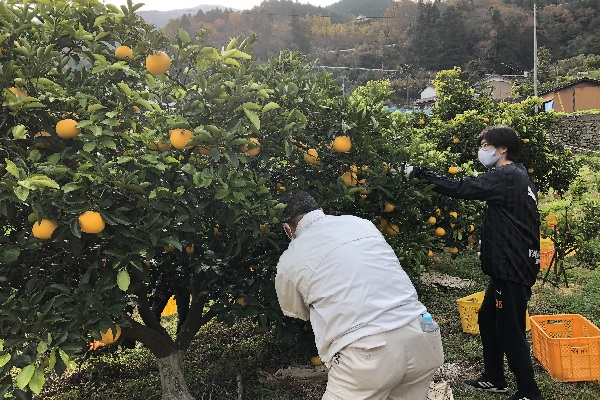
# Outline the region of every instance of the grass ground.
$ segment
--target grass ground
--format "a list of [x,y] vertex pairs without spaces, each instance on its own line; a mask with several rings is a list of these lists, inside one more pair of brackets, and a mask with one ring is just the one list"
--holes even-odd
[[[275,343],[273,333],[257,334],[253,326],[242,321],[230,328],[216,323],[203,328],[192,345],[185,358],[186,378],[193,395],[198,399],[238,399],[238,375],[241,379],[244,400],[317,400],[321,398],[325,385],[325,379],[299,381],[290,379],[273,383],[264,383],[259,377],[261,371],[272,374],[279,369],[294,365],[310,365],[308,358]],[[160,399],[160,382],[152,355],[145,348],[127,349],[108,348],[86,360],[79,370],[67,377],[50,381],[42,398],[50,400],[98,400],[119,398],[137,400]],[[474,284],[466,289],[454,290],[418,285],[420,297],[441,325],[445,350],[446,363],[451,363],[459,374],[452,384],[455,400],[499,400],[504,396],[471,391],[460,382],[462,378],[474,377],[480,373],[481,347],[479,336],[462,333],[456,299],[484,289],[488,280],[480,271],[475,253],[469,253],[452,260],[442,257],[436,260],[435,271],[473,280]],[[569,271],[570,289],[535,286],[529,309],[531,315],[543,314],[580,313],[600,327],[600,272],[577,268]],[[536,359],[534,365],[536,378],[547,400],[600,400],[600,382],[561,383],[553,381]],[[169,317],[162,320],[173,332],[176,317]],[[514,391],[512,378],[509,383]]]

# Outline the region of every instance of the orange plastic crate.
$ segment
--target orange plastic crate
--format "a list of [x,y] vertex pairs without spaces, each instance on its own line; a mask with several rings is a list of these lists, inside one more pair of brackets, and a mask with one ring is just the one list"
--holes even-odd
[[535,356],[549,373],[553,380],[561,382],[586,381],[600,380],[600,329],[584,317],[578,314],[559,314],[557,315],[540,315],[531,317],[533,350]]
[[540,269],[545,270],[549,268],[554,254],[554,249],[549,249],[545,250],[543,248],[540,252]]
[[[485,292],[481,291],[459,299],[457,301],[461,322],[463,332],[471,334],[479,334],[478,317],[478,312],[484,298]],[[527,312],[526,317],[526,329],[529,330],[530,328],[529,316]]]

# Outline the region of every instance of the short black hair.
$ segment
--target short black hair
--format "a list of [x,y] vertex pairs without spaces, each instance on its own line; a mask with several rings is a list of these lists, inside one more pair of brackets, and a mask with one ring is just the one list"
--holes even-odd
[[481,132],[477,141],[479,147],[484,139],[489,144],[495,147],[506,147],[507,151],[506,158],[511,161],[516,161],[519,152],[520,144],[516,131],[512,127],[501,125],[494,126],[490,126],[486,128]]
[[306,213],[319,209],[320,207],[314,198],[306,192],[299,189],[295,189],[285,193],[279,197],[279,202],[286,204],[283,214],[282,222],[289,223],[296,225],[298,221],[294,221],[295,218]]

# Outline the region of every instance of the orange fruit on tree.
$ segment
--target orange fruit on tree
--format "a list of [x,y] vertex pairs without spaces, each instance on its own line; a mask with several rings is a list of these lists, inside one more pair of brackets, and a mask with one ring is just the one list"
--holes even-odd
[[358,204],[361,206],[364,206],[371,203],[371,202],[367,200],[367,196],[365,195],[360,195],[358,200]]
[[191,130],[185,129],[174,129],[169,131],[169,134],[171,145],[177,149],[181,150],[187,148],[187,144],[192,140],[193,134]]
[[351,187],[356,186],[358,182],[356,174],[353,172],[349,171],[342,174],[341,177],[343,181],[346,186]]
[[42,138],[45,137],[49,137],[52,135],[51,134],[45,131],[40,131],[34,135],[34,139],[39,137],[43,139],[38,140],[34,145],[39,148],[49,148],[51,147],[50,143],[49,143]]
[[185,251],[188,255],[192,255],[193,254],[195,249],[194,246],[195,245],[185,246]]
[[459,173],[458,172],[458,168],[455,166],[451,166],[450,168],[449,166],[448,173],[453,174]]
[[64,139],[70,139],[75,137],[79,135],[82,129],[77,128],[77,121],[73,119],[68,118],[58,121],[56,125],[55,130],[58,136]]
[[553,195],[554,199],[560,199],[561,196],[559,195],[561,194],[555,193]]
[[475,229],[475,227],[472,223],[469,227],[469,232],[473,232]]
[[441,216],[442,213],[440,208],[437,208],[436,210],[436,214],[439,216]]
[[472,235],[469,235],[467,239],[467,242],[470,244],[475,244],[476,242],[476,241],[473,237]]
[[105,222],[99,212],[93,211],[88,210],[80,215],[78,219],[80,223],[81,231],[87,233],[95,234],[99,233],[104,230],[105,226]]
[[524,138],[521,140],[525,143],[527,143],[531,140],[528,138]]
[[488,123],[489,122],[489,118],[488,117],[484,117],[483,120],[484,123]]
[[315,366],[322,366],[323,364],[323,362],[319,356],[315,356],[310,359],[311,363]]
[[528,168],[527,171],[530,175],[531,174],[534,172],[534,169],[532,168]]
[[174,245],[170,244],[168,245],[163,247],[164,251],[167,252],[172,252],[177,248]]
[[153,54],[149,54],[146,58],[146,67],[149,73],[156,75],[160,75],[166,72],[170,69],[171,65],[171,59],[164,51],[159,51]]
[[392,212],[395,208],[396,207],[392,204],[386,201],[384,203],[384,210],[382,210],[386,213]]
[[432,250],[428,250],[427,255],[429,257],[433,257],[434,254]]
[[332,147],[334,152],[338,152],[343,153],[350,151],[352,144],[351,139],[347,136],[337,136],[333,141]]
[[100,332],[101,336],[101,342],[107,345],[111,344],[117,341],[119,338],[121,334],[121,328],[119,325],[115,325],[115,330],[116,332],[113,336],[113,332],[111,327],[105,332]]
[[200,146],[198,149],[199,154],[208,155],[210,154],[210,149],[208,147],[204,146]]
[[458,216],[457,212],[453,211],[449,212],[449,215],[455,218],[458,218]]
[[444,236],[446,232],[444,228],[440,227],[438,227],[437,229],[436,227],[435,234],[440,237]]
[[369,187],[365,186],[366,180],[367,179],[361,179],[363,180],[359,180],[358,182],[360,189],[359,188],[359,193],[363,195],[367,195],[371,193],[372,193],[373,189]]
[[381,230],[385,229],[388,225],[389,224],[387,220],[381,217],[379,217],[379,223],[377,224],[377,228]]
[[320,163],[318,153],[316,149],[312,148],[307,150],[307,151],[304,155],[304,161],[309,164],[317,166],[321,164]]
[[393,223],[392,224],[388,224],[385,228],[386,232],[387,233],[392,236],[398,235],[396,234],[399,233],[400,229],[398,225]]
[[169,150],[171,148],[171,144],[170,143],[163,140],[158,140],[160,141],[155,141],[148,144],[148,147],[152,150],[158,151],[161,152]]
[[455,137],[452,139],[452,141],[455,145],[456,144],[460,143],[461,141],[459,138]]
[[432,216],[431,215],[428,219],[428,222],[431,224],[435,224],[437,221],[436,217]]
[[450,254],[458,254],[459,251],[457,247],[453,247],[449,249]]
[[52,220],[47,219],[43,219],[38,222],[35,222],[32,228],[32,232],[33,236],[39,239],[50,239],[54,231],[58,225]]
[[256,146],[250,149],[248,144],[243,145],[240,150],[243,152],[248,153],[249,156],[255,156],[259,154],[261,149],[259,139],[253,137],[248,139]]
[[121,45],[115,49],[115,57],[120,60],[124,60],[128,58],[133,61],[133,53],[131,48],[130,47]]
[[418,122],[419,124],[420,125],[424,125],[425,123],[425,121],[422,117],[421,120],[420,118]]

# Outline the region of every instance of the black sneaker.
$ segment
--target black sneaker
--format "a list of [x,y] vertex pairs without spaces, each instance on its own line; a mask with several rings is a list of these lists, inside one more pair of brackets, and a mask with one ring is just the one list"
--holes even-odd
[[474,380],[468,380],[464,381],[465,384],[474,389],[479,390],[496,393],[506,393],[508,390],[506,383],[502,384],[495,383],[488,380],[484,377],[479,378]]
[[530,396],[528,396],[520,394],[517,391],[517,393],[513,395],[506,399],[507,400],[544,400],[544,397],[540,395]]

